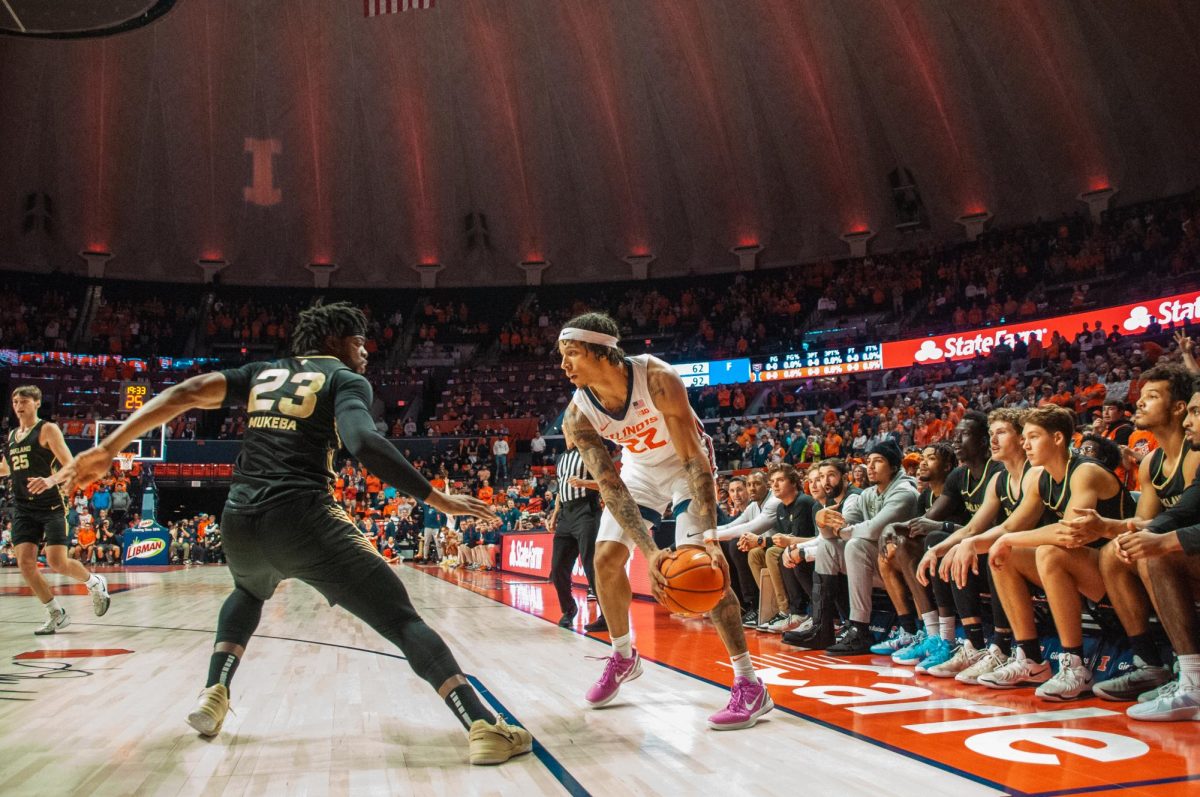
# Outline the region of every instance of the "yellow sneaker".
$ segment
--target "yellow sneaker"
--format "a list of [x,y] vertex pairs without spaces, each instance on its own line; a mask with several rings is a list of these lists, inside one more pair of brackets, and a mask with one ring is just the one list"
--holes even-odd
[[229,694],[226,686],[219,684],[206,688],[201,692],[196,706],[187,717],[187,723],[203,736],[210,737],[216,736],[220,731],[229,708]]
[[469,731],[470,763],[474,765],[493,765],[503,763],[514,756],[530,752],[532,748],[532,735],[524,728],[508,725],[501,716],[493,724],[481,719],[473,722]]

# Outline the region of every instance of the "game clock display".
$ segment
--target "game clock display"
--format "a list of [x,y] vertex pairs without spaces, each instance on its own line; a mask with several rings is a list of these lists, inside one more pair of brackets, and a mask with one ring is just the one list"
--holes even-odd
[[118,412],[133,412],[141,408],[151,395],[149,382],[121,382],[119,389],[117,407]]

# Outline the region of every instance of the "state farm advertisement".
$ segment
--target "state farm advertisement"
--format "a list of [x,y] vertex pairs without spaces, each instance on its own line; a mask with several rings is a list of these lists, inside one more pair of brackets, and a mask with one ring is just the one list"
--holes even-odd
[[883,343],[883,369],[909,367],[913,365],[965,360],[988,354],[999,341],[1006,340],[1011,346],[1019,336],[1028,342],[1031,336],[1037,336],[1047,343],[1056,331],[1069,341],[1087,324],[1090,330],[1098,320],[1107,334],[1115,324],[1123,336],[1143,335],[1155,319],[1164,328],[1186,321],[1193,322],[1200,313],[1200,293],[1193,292],[1173,296],[1034,321],[993,327],[938,336]]
[[[548,532],[525,534],[505,534],[502,539],[501,570],[549,579],[554,536]],[[627,567],[633,594],[645,597],[651,596],[650,582],[645,561],[639,550],[635,549]],[[572,581],[574,585],[587,586],[586,578],[580,562],[576,559],[572,572]]]

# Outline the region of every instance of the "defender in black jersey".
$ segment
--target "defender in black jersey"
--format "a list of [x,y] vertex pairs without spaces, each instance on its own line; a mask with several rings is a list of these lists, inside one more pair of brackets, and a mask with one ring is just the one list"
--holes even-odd
[[[1109,517],[1128,518],[1134,513],[1134,501],[1114,473],[1096,462],[1071,455],[1068,445],[1074,430],[1074,415],[1061,407],[1047,406],[1027,413],[1023,433],[1026,455],[1033,466],[1022,484],[1023,498],[1013,515],[1000,526],[1004,530],[989,551],[989,564],[1020,649],[1006,665],[978,679],[984,685],[1002,689],[1040,683],[1036,694],[1044,700],[1072,700],[1092,692],[1092,673],[1082,658],[1081,594],[1096,602],[1105,594],[1098,567],[1098,546],[1061,521],[1089,508]],[[1045,588],[1063,650],[1059,657],[1060,667],[1051,679],[1049,665],[1042,660],[1029,591],[1030,582]],[[1033,527],[1048,508],[1059,522]]]
[[88,571],[80,561],[67,557],[66,507],[60,486],[67,476],[57,470],[56,463],[69,463],[71,456],[59,427],[38,417],[42,395],[37,386],[19,386],[12,392],[12,405],[19,424],[8,434],[6,455],[0,461],[0,477],[11,476],[15,495],[12,538],[18,564],[24,580],[46,609],[49,619],[33,633],[40,635],[52,634],[71,623],[66,609],[60,605],[46,581],[39,572],[37,560],[39,546],[44,540],[47,565],[55,572],[88,586],[96,616],[102,616],[109,608],[110,600],[105,579]]
[[448,495],[434,488],[375,428],[370,412],[372,393],[366,378],[365,316],[346,302],[316,306],[301,313],[294,330],[293,357],[192,377],[150,400],[96,448],[81,455],[71,464],[76,482],[88,483],[100,474],[113,453],[144,432],[195,408],[212,409],[245,403],[249,419],[221,524],[223,545],[235,586],[221,609],[208,682],[187,722],[206,737],[218,734],[228,709],[228,685],[261,616],[263,606],[282,579],[298,578],[353,613],[402,650],[415,672],[438,692],[469,732],[471,764],[496,764],[531,750],[532,736],[522,728],[510,726],[485,708],[442,639],[418,616],[398,575],[362,536],[332,495],[334,452],[343,445],[370,470],[403,492],[447,514],[495,519],[485,504],[474,497]]
[[[1185,368],[1174,364],[1156,366],[1143,374],[1144,383],[1133,420],[1137,428],[1150,431],[1160,445],[1140,463],[1139,478],[1142,490],[1137,503],[1135,520],[1150,521],[1163,511],[1178,504],[1200,465],[1200,451],[1194,451],[1186,438],[1183,425],[1192,388],[1192,376]],[[1108,596],[1130,640],[1134,653],[1133,667],[1115,677],[1096,684],[1093,689],[1097,696],[1114,701],[1130,701],[1172,680],[1173,676],[1150,633],[1149,621],[1151,602],[1136,567],[1122,558],[1116,537],[1128,529],[1128,519],[1108,518],[1096,510],[1087,510],[1064,522],[1079,533],[1107,540],[1096,563]]]

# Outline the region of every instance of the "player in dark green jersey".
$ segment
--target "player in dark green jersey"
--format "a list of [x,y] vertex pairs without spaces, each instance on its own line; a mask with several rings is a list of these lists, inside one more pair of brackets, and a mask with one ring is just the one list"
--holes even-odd
[[12,392],[12,405],[19,425],[8,434],[6,455],[0,461],[0,477],[11,476],[15,495],[15,510],[13,520],[13,542],[19,567],[25,581],[46,609],[49,617],[34,633],[38,635],[52,634],[71,623],[66,609],[60,605],[47,582],[39,572],[37,559],[39,546],[44,540],[47,565],[55,572],[87,584],[96,616],[102,616],[109,608],[110,600],[105,579],[88,571],[81,562],[67,557],[66,509],[60,487],[68,475],[56,469],[56,462],[66,464],[72,457],[57,424],[38,418],[42,395],[37,386],[19,386]]
[[450,495],[435,489],[375,428],[370,412],[372,390],[366,379],[365,316],[346,302],[316,306],[301,313],[294,330],[292,357],[192,377],[154,397],[94,449],[80,455],[67,469],[76,483],[87,484],[103,473],[111,456],[139,435],[190,410],[245,404],[249,419],[221,523],[223,545],[235,587],[221,608],[208,682],[187,722],[206,737],[218,734],[228,709],[228,685],[260,618],[263,605],[283,578],[299,578],[354,614],[402,650],[415,672],[434,688],[469,731],[471,763],[495,764],[531,750],[532,736],[522,728],[510,726],[487,710],[467,681],[446,644],[417,614],[398,575],[364,538],[332,495],[334,451],[343,446],[379,478],[446,514],[495,519],[485,504],[474,497]]

